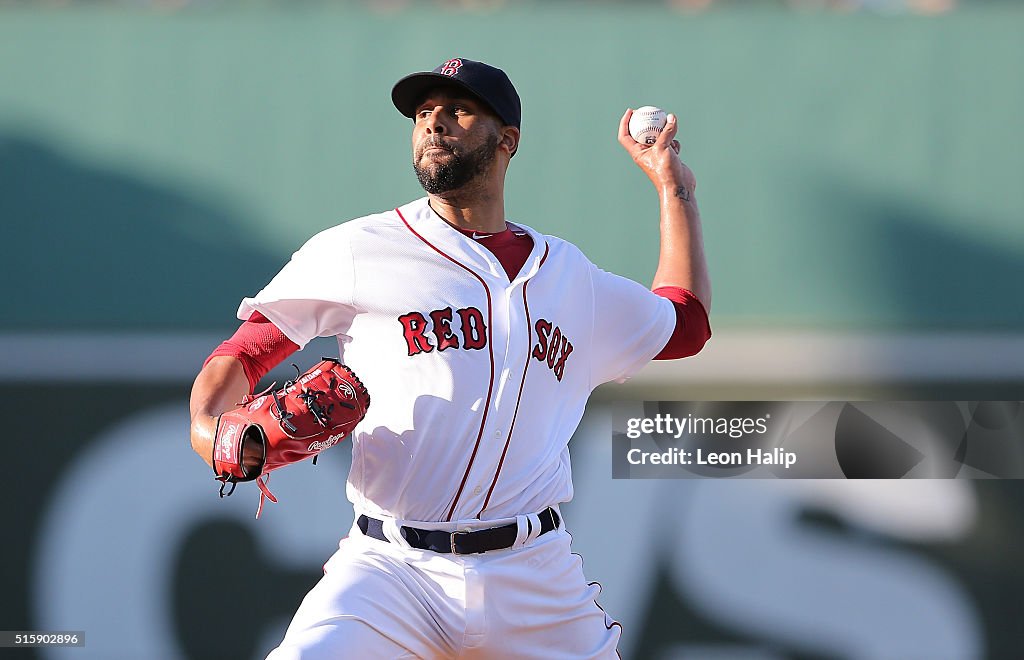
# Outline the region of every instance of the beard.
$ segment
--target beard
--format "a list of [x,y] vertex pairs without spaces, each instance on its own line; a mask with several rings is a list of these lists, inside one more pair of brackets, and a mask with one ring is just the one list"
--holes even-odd
[[[497,135],[491,135],[477,148],[467,152],[459,148],[446,143],[441,137],[436,135],[426,139],[417,147],[413,164],[419,182],[428,194],[441,194],[461,188],[486,171],[495,160],[498,141]],[[442,161],[430,160],[425,164],[421,164],[425,150],[430,147],[441,147],[451,154]]]

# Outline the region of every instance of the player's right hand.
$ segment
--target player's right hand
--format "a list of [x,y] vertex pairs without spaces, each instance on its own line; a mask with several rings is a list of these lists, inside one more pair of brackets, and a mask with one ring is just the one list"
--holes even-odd
[[[216,417],[198,413],[192,422],[191,431],[191,443],[193,448],[212,469],[213,446],[218,422]],[[241,458],[243,467],[249,472],[258,474],[264,460],[264,450],[262,442],[254,440],[244,444]]]
[[259,473],[264,461],[265,451],[263,444],[262,439],[254,437],[251,441],[244,443],[242,453],[242,465],[247,473]]
[[195,414],[193,417],[190,430],[191,445],[194,451],[212,468],[213,466],[212,462],[213,444],[215,436],[217,424],[216,417],[204,414]]

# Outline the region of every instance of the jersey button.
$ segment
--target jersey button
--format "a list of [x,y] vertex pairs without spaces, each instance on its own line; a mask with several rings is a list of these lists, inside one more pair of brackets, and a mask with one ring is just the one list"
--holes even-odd
[[475,495],[479,495],[482,491],[482,489],[480,486],[476,486],[473,491],[474,496]]

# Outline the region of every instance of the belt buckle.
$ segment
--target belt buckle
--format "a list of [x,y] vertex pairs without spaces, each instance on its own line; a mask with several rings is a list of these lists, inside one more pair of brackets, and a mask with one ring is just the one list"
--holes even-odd
[[451,533],[450,542],[451,552],[456,555],[469,554],[472,553],[461,553],[457,551],[456,546],[456,537],[461,534],[462,535],[467,535],[471,532],[460,530]]

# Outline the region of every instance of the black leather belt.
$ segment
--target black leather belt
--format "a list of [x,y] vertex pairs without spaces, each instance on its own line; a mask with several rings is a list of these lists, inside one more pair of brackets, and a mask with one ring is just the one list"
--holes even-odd
[[[512,523],[499,527],[469,531],[446,532],[435,530],[426,530],[405,526],[401,526],[401,535],[414,548],[440,553],[473,554],[512,547],[518,535],[518,524]],[[381,541],[390,542],[383,532],[383,522],[360,514],[357,520],[357,525],[364,535]],[[541,529],[539,536],[558,528],[561,518],[553,508],[549,507],[539,514]],[[530,532],[533,524],[528,522]]]

